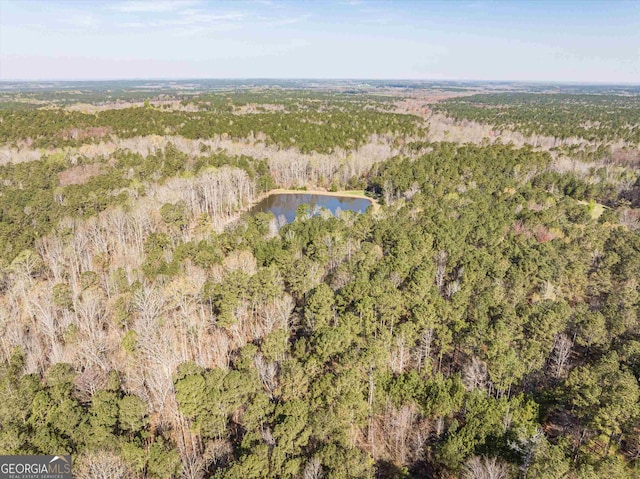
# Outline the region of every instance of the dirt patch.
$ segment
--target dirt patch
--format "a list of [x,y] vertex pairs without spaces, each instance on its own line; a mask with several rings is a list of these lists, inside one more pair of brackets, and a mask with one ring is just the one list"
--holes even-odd
[[612,150],[611,160],[614,164],[628,167],[635,168],[640,167],[640,149],[629,147],[624,147],[618,148]]
[[75,166],[59,173],[60,186],[79,185],[86,183],[92,177],[100,175],[104,170],[105,165],[97,163],[82,165]]

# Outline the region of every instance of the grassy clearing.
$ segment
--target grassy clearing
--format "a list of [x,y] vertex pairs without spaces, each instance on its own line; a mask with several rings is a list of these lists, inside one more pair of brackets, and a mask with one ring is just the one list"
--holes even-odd
[[577,201],[579,204],[588,205],[589,209],[589,213],[592,219],[597,220],[601,216],[604,211],[604,209],[607,207],[602,204],[594,201],[589,202],[582,200]]

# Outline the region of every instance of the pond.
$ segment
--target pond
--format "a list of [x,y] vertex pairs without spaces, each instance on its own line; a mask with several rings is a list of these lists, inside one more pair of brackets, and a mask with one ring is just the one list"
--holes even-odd
[[338,210],[347,210],[357,212],[365,212],[368,207],[372,204],[371,200],[360,197],[348,197],[336,195],[323,195],[307,193],[294,193],[288,194],[274,193],[264,199],[252,208],[249,213],[254,214],[261,212],[273,213],[276,218],[280,220],[283,216],[287,224],[291,222],[295,219],[297,209],[301,205],[310,205],[312,210],[316,207],[325,208],[335,215]]

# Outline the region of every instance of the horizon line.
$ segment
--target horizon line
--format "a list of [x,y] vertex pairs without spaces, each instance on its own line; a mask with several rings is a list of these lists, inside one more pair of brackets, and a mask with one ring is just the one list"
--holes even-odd
[[504,80],[494,79],[490,80],[482,79],[459,79],[451,78],[445,79],[423,78],[419,79],[413,78],[390,77],[384,78],[330,77],[125,77],[121,78],[65,78],[61,79],[53,78],[25,79],[20,78],[10,79],[0,79],[0,83],[19,83],[56,82],[107,82],[130,81],[177,81],[181,82],[190,81],[217,80],[250,81],[255,80],[266,81],[281,81],[285,80],[294,81],[377,81],[430,82],[487,83],[537,84],[566,85],[640,86],[640,83],[627,82],[607,81],[563,80]]

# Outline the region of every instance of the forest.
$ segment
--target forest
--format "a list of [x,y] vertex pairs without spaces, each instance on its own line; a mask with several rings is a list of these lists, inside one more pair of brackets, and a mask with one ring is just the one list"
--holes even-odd
[[[30,92],[4,92],[0,97],[0,454],[72,454],[77,478],[99,478],[478,479],[637,479],[640,475],[640,98],[635,92],[486,90],[482,85],[451,84],[446,90],[420,85],[329,86],[319,89],[288,83],[142,92],[128,84]],[[298,210],[295,221],[284,224],[269,213],[247,214],[248,208],[277,188],[293,190],[356,191],[376,201],[365,213]],[[544,135],[559,141],[527,143],[531,135]],[[579,150],[564,142],[569,137],[581,141]]]
[[581,137],[591,141],[609,141],[622,140],[636,145],[640,144],[640,98],[636,95],[631,96],[598,94],[600,95],[567,94],[500,93],[502,94],[479,94],[467,97],[449,99],[437,105],[436,109],[444,112],[457,119],[468,119],[494,125],[498,128],[513,129],[529,134],[538,133],[560,138]]

